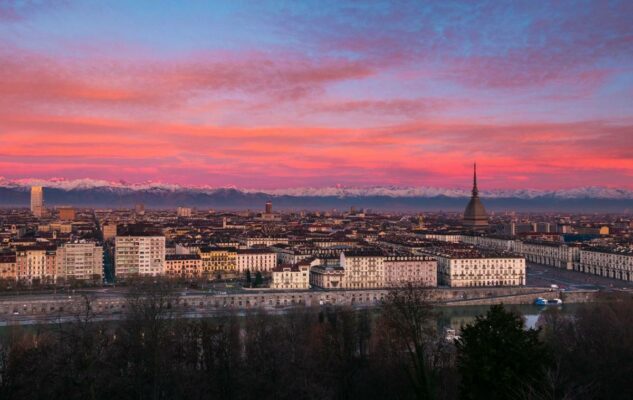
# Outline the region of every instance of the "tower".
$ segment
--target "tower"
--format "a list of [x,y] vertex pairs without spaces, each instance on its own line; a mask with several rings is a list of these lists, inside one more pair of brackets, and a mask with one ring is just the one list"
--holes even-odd
[[44,209],[43,188],[40,186],[31,186],[31,191],[30,208],[32,213],[35,217],[42,218]]
[[488,226],[488,217],[484,206],[479,197],[479,192],[477,184],[477,175],[476,162],[474,165],[473,184],[472,195],[464,213],[463,223],[464,227],[476,230],[485,230]]
[[268,214],[272,214],[272,201],[267,201],[265,205],[265,213]]

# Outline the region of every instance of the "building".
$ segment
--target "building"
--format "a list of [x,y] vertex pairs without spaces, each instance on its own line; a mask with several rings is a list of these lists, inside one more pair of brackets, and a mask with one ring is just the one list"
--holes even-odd
[[538,242],[528,241],[516,241],[513,251],[525,257],[530,262],[569,270],[573,269],[574,262],[579,258],[579,247],[572,246],[557,242],[548,242],[542,241]]
[[140,203],[135,205],[135,214],[138,216],[144,216],[145,214],[145,208],[144,204]]
[[605,248],[595,247],[593,248],[583,249],[579,251],[579,260],[574,269],[581,272],[627,281],[633,281],[633,250],[630,248]]
[[115,277],[122,278],[133,276],[156,276],[164,274],[165,252],[165,237],[161,236],[116,236],[115,241]]
[[485,209],[479,197],[479,193],[477,185],[477,179],[476,164],[474,164],[473,187],[472,192],[472,196],[464,212],[463,224],[465,228],[476,230],[484,230],[488,228],[488,217]]
[[331,266],[320,265],[310,268],[310,285],[313,287],[327,289],[340,289],[344,287],[345,270],[339,266]]
[[526,261],[570,270],[579,261],[579,247],[570,245],[555,241],[543,241],[517,240],[505,238],[499,238],[487,236],[469,235],[463,235],[461,241],[484,249],[511,252],[526,258]]
[[59,220],[72,221],[74,220],[76,215],[75,210],[73,207],[67,206],[59,206],[61,207],[57,207],[58,215]]
[[106,241],[114,239],[117,235],[117,224],[113,223],[110,223],[103,225],[102,230],[103,236],[103,240]]
[[100,282],[103,278],[103,248],[95,243],[66,243],[57,248],[57,254],[56,258],[57,266],[57,275],[58,279],[89,281],[96,281]]
[[30,206],[31,212],[35,217],[40,218],[44,215],[44,205],[43,188],[40,186],[31,186],[31,193]]
[[276,244],[288,244],[289,241],[287,237],[250,237],[245,239],[245,243],[247,247],[260,246],[264,246],[268,247],[272,246]]
[[16,265],[17,279],[29,283],[36,281],[48,283],[54,283],[56,280],[56,254],[54,249],[45,247],[35,246],[29,246],[16,249]]
[[243,273],[247,270],[254,272],[258,271],[263,272],[270,272],[277,266],[277,254],[269,249],[237,249],[236,264],[238,273]]
[[209,246],[200,248],[199,253],[202,260],[202,267],[203,275],[209,276],[219,272],[235,272],[237,269],[237,249],[230,247],[210,247]]
[[381,288],[385,286],[384,263],[384,256],[382,252],[378,250],[355,250],[353,251],[345,251],[340,254],[340,266],[345,270],[345,279],[343,280],[344,288],[353,289]]
[[265,213],[268,214],[272,214],[273,212],[272,203],[271,201],[267,201],[265,205]]
[[192,209],[187,207],[178,207],[177,210],[177,217],[182,218],[190,218],[192,215]]
[[512,286],[526,285],[526,263],[525,258],[505,252],[489,252],[485,253],[471,246],[465,245],[454,245],[448,246],[444,245],[426,249],[428,253],[437,259],[438,279],[440,284],[452,287]]
[[200,277],[203,275],[202,260],[198,254],[176,254],[172,255],[166,255],[165,262],[165,274],[171,277],[194,278]]
[[273,269],[272,274],[272,281],[271,288],[276,289],[309,289],[310,271],[310,263],[305,261],[298,264],[291,265],[283,264]]
[[0,253],[0,280],[9,281],[17,281],[17,264],[16,254],[13,252],[9,253]]
[[432,287],[437,286],[437,261],[431,257],[421,256],[391,256],[384,259],[384,265],[385,287],[396,287],[411,284],[415,286]]

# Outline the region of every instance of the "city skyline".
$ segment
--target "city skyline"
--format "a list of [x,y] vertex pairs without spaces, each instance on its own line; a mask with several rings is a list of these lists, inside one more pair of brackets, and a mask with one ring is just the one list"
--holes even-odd
[[468,189],[471,164],[476,160],[481,168],[481,190],[530,188],[548,190],[595,186],[633,189],[633,160],[630,155],[633,130],[633,28],[627,18],[633,11],[631,2],[588,2],[580,8],[575,1],[543,5],[456,2],[402,3],[251,3],[215,2],[211,5],[158,2],[111,2],[101,5],[72,1],[54,2],[7,2],[0,5],[0,111],[0,176],[10,180],[62,178],[136,182],[154,181],[181,185],[273,189],[324,187],[412,186]]

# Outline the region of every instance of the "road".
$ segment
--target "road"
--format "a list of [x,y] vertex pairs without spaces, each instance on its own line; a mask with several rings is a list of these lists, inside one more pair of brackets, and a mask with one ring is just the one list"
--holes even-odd
[[572,290],[577,289],[591,289],[614,290],[633,290],[633,282],[629,282],[598,276],[574,271],[570,271],[543,265],[527,263],[527,286],[547,286],[552,284],[556,284],[562,289]]

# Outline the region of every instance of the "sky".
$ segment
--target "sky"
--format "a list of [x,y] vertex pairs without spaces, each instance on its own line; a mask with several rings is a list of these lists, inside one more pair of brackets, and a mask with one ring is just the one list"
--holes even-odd
[[478,162],[480,189],[558,189],[595,186],[633,189],[633,1],[351,1],[149,1],[0,0],[0,176],[9,179],[39,178],[92,179],[256,188],[406,186],[469,187],[473,161]]

